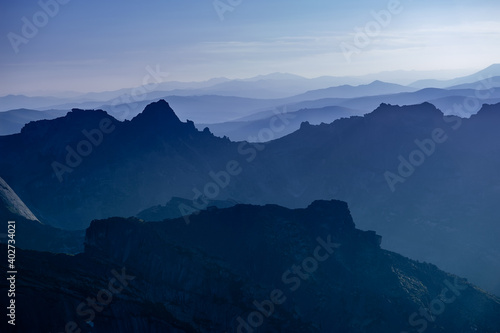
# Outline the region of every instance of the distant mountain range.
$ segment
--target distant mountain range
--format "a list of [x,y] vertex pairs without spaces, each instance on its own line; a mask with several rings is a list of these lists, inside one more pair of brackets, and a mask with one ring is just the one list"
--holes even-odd
[[[483,106],[477,114],[468,119],[451,116],[446,117],[430,103],[401,107],[384,104],[363,117],[355,116],[316,126],[303,123],[298,131],[265,144],[252,144],[215,137],[208,129],[199,132],[192,122],[181,122],[165,100],[150,105],[131,121],[119,122],[103,111],[74,110],[62,118],[34,122],[25,126],[20,134],[0,137],[0,174],[40,219],[58,228],[78,230],[86,228],[92,219],[116,216],[133,216],[148,208],[164,204],[174,196],[191,199],[192,204],[179,209],[182,216],[207,207],[206,198],[256,204],[274,203],[290,207],[303,207],[314,200],[335,198],[348,201],[361,229],[377,230],[385,239],[385,247],[416,259],[431,262],[447,270],[466,277],[488,290],[499,294],[500,249],[496,236],[500,231],[497,206],[500,196],[500,179],[497,174],[500,163],[500,104]],[[272,126],[261,128],[269,132],[283,124],[277,122]]]
[[[364,85],[353,86],[345,85],[309,91],[291,97],[274,99],[237,97],[224,95],[225,93],[214,88],[213,90],[157,91],[148,93],[145,100],[125,103],[130,97],[108,101],[75,101],[57,105],[49,110],[34,110],[22,109],[0,112],[0,135],[19,133],[25,123],[42,119],[52,119],[64,115],[73,107],[82,108],[103,109],[118,120],[130,119],[137,115],[150,103],[160,98],[168,99],[181,119],[189,119],[195,122],[198,128],[210,127],[217,136],[226,136],[234,140],[240,140],[256,134],[252,132],[264,119],[273,117],[276,112],[289,112],[302,111],[297,119],[315,124],[332,121],[346,114],[343,112],[323,112],[327,109],[344,108],[349,109],[349,115],[360,115],[370,112],[382,103],[406,105],[428,102],[432,103],[445,113],[466,116],[477,112],[483,103],[494,104],[500,102],[500,76],[490,78],[486,81],[463,84],[446,89],[430,88],[420,89],[377,81]],[[273,82],[279,87],[287,86],[286,75],[269,75],[266,79],[242,80],[237,84],[255,84],[254,89],[266,89],[262,82]],[[294,124],[290,129],[275,137],[278,138],[299,128],[299,124]],[[457,111],[456,105],[463,105],[467,100],[467,108]],[[320,116],[317,111],[302,112],[306,109],[322,109]],[[235,82],[226,80],[222,82],[229,85]],[[35,99],[33,103],[40,103],[39,99]],[[472,98],[473,104],[468,100]]]
[[[254,120],[246,120],[227,122],[216,124],[197,124],[196,127],[201,130],[207,127],[215,135],[221,137],[226,136],[235,141],[265,142],[285,136],[299,129],[302,123],[306,122],[312,124],[318,125],[322,123],[330,123],[338,119],[358,115],[363,115],[365,112],[337,106],[329,106],[320,108],[303,109],[296,111],[290,111],[286,106],[280,111],[275,110],[274,112],[261,112],[243,119],[250,118]],[[269,129],[276,126],[274,132]],[[274,124],[279,120],[280,124]]]
[[[224,209],[211,209],[192,217],[191,225],[186,226],[183,218],[148,223],[132,218],[114,218],[92,222],[86,233],[84,253],[76,256],[19,250],[16,258],[23,268],[16,281],[16,304],[23,304],[17,309],[16,328],[21,332],[39,331],[58,332],[68,329],[97,332],[255,332],[259,330],[267,332],[397,332],[418,330],[432,332],[495,332],[500,330],[500,299],[488,294],[461,278],[444,272],[432,265],[414,261],[380,248],[381,237],[373,232],[356,229],[346,203],[338,201],[315,201],[306,208],[293,210],[274,205],[259,206],[239,205]],[[7,271],[7,260],[0,262],[1,270]],[[0,327],[6,331],[7,322],[3,320]],[[0,244],[0,248],[5,254],[6,246]]]
[[0,112],[0,135],[6,135],[10,134],[19,133],[24,125],[32,121],[47,119],[52,119],[66,115],[69,110],[48,110],[42,111],[26,109],[18,109],[2,112]]
[[[394,93],[398,90],[408,92],[424,88],[449,88],[457,85],[473,83],[487,78],[500,76],[500,64],[495,64],[474,74],[446,81],[428,80],[423,80],[411,83],[411,77],[417,77],[417,72],[407,72],[401,71],[373,74],[360,77],[330,77],[326,76],[310,79],[291,74],[277,73],[246,79],[236,79],[216,78],[202,82],[161,82],[141,87],[141,96],[132,96],[134,87],[112,91],[76,95],[64,93],[64,97],[43,96],[31,97],[20,95],[11,95],[0,97],[0,111],[5,111],[17,109],[28,109],[45,110],[49,109],[66,110],[73,108],[102,108],[106,105],[116,106],[123,104],[129,104],[133,106],[139,102],[150,101],[173,96],[194,96],[213,95],[257,99],[279,99],[288,98],[314,90],[319,90],[326,94],[331,87],[333,95],[318,98],[336,97],[336,94],[344,92],[343,98],[347,98]],[[433,73],[421,72],[421,76],[428,77]],[[362,87],[353,89],[346,85]],[[379,81],[391,82],[396,84],[383,83]],[[362,92],[367,89],[368,94]]]
[[412,92],[418,89],[405,86],[377,81],[373,81],[372,83],[364,85],[353,86],[349,85],[345,85],[310,91],[290,98],[289,101],[297,100],[296,101],[314,100],[326,98],[354,98],[358,97],[382,95],[393,94],[404,92]]
[[[274,133],[273,139],[279,138],[298,129],[301,122],[308,122],[312,124],[329,123],[339,118],[369,113],[383,103],[403,105],[419,104],[429,101],[447,115],[458,115],[466,118],[480,110],[482,104],[495,104],[500,102],[500,88],[490,90],[458,89],[453,90],[432,88],[428,88],[408,93],[403,92],[384,95],[369,96],[369,92],[365,89],[366,97],[341,98],[337,97],[329,98],[322,98],[293,102],[301,99],[295,97],[288,99],[281,105],[272,110],[260,111],[233,121],[211,124],[198,124],[197,128],[201,129],[207,127],[215,134],[219,136],[226,136],[233,140],[246,140],[250,137],[257,137],[260,129],[268,127],[271,119],[275,118],[277,113],[288,113],[290,123],[285,130]],[[309,92],[305,94],[311,98],[322,96],[332,92],[334,88],[325,90]],[[359,88],[346,86],[338,88],[350,90]],[[489,96],[480,100],[476,96]],[[380,86],[375,82],[372,86]],[[371,85],[361,87],[366,87],[370,89]]]
[[426,88],[430,87],[439,88],[445,88],[454,87],[460,85],[475,83],[477,81],[494,79],[492,81],[496,83],[495,87],[500,86],[500,81],[497,80],[500,75],[500,64],[494,64],[480,71],[470,75],[449,80],[419,80],[409,85],[416,88]]

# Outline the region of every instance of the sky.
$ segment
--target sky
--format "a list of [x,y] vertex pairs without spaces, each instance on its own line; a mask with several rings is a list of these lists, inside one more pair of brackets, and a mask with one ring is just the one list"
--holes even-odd
[[11,94],[35,95],[55,91],[76,91],[81,92],[113,90],[141,85],[151,68],[161,72],[161,81],[201,81],[216,77],[243,78],[278,72],[297,74],[305,77],[332,76],[356,76],[394,70],[456,70],[461,73],[472,73],[500,61],[500,0],[444,0],[440,1],[422,0],[353,0],[349,1],[327,0],[145,0],[103,0],[0,0],[0,96]]

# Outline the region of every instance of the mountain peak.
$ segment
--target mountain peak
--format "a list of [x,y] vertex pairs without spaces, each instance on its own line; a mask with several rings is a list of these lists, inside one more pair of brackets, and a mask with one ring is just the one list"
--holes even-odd
[[162,126],[169,125],[176,125],[181,123],[180,119],[177,116],[174,111],[170,106],[164,99],[160,99],[159,101],[148,104],[142,112],[132,119],[132,122],[139,124],[157,124]]
[[142,113],[135,117],[136,118],[143,116],[154,117],[158,117],[158,120],[166,120],[180,122],[179,118],[176,115],[174,111],[170,106],[164,99],[160,99],[158,102],[154,102],[147,105]]
[[476,115],[472,115],[472,118],[478,119],[476,118],[481,117],[483,118],[487,117],[491,119],[497,118],[500,114],[500,103],[495,103],[497,104],[483,104],[481,108]]
[[398,87],[405,88],[405,86],[400,85],[379,80],[375,80],[370,83],[365,85],[365,86],[376,87],[383,87],[381,88],[388,87]]
[[33,137],[42,137],[46,135],[50,135],[55,132],[66,135],[69,133],[77,133],[86,128],[94,128],[98,127],[101,120],[108,117],[113,122],[117,121],[105,111],[99,109],[97,110],[86,110],[74,108],[64,116],[53,119],[45,119],[29,122],[21,129],[21,133],[27,134]]
[[432,115],[438,115],[443,116],[442,112],[438,109],[432,104],[428,102],[422,102],[424,103],[413,105],[402,105],[404,106],[387,104],[382,102],[379,107],[369,114],[367,115],[386,113],[392,113],[396,112],[400,113],[404,112],[409,114],[414,113]]

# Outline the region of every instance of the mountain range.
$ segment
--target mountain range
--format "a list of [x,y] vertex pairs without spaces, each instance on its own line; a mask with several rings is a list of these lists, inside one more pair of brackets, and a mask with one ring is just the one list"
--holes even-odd
[[214,136],[209,129],[197,130],[192,122],[181,122],[165,100],[147,105],[143,112],[131,120],[120,122],[103,111],[74,110],[64,117],[30,123],[18,134],[0,137],[0,174],[41,221],[54,227],[70,230],[83,230],[92,220],[118,216],[133,216],[146,209],[163,204],[175,196],[191,200],[192,204],[178,207],[180,215],[191,214],[208,207],[208,200],[229,200],[253,204],[273,203],[292,208],[303,207],[318,199],[339,199],[349,202],[353,215],[362,229],[377,230],[385,239],[385,248],[415,259],[431,262],[446,270],[468,278],[486,290],[499,294],[500,250],[496,237],[499,232],[497,204],[500,194],[500,180],[498,176],[500,141],[497,129],[500,121],[500,104],[483,106],[479,112],[468,119],[445,115],[429,103],[402,107],[383,104],[365,116],[355,116],[316,126],[303,122],[299,130],[282,138],[263,144],[232,141]]
[[[464,96],[460,90],[468,90],[475,91],[500,87],[500,65],[494,64],[485,69],[470,75],[446,81],[420,81],[412,83],[407,78],[416,77],[416,72],[391,72],[361,77],[322,77],[311,79],[289,74],[277,73],[246,79],[236,79],[216,78],[202,82],[161,82],[158,77],[156,82],[145,86],[104,92],[82,94],[65,92],[62,97],[11,95],[0,97],[0,135],[17,133],[26,122],[44,119],[53,119],[66,113],[73,108],[105,110],[119,120],[130,119],[142,111],[146,105],[159,99],[168,99],[181,119],[191,119],[197,124],[233,121],[263,111],[286,107],[295,111],[305,108],[319,108],[329,106],[341,106],[369,112],[381,103],[415,104],[427,101],[435,104],[446,113],[448,109],[452,109],[453,104],[439,100],[433,101],[432,96],[420,96],[418,100],[394,97],[389,102],[384,96],[397,94],[402,92],[409,93],[426,88],[433,87],[454,91],[437,98],[452,97],[467,97],[472,93],[468,91]],[[383,96],[374,103],[362,101],[356,106],[342,104],[342,102],[353,103],[352,99],[361,98],[370,96]],[[490,100],[483,99],[485,103],[499,102],[497,95]],[[294,105],[298,103],[317,101],[316,105]],[[470,113],[478,112],[478,108],[474,108]],[[385,78],[386,82],[382,82],[380,78]],[[332,99],[325,103],[324,99]],[[137,96],[137,90],[142,93]]]
[[474,83],[475,81],[482,80],[493,80],[498,83],[498,78],[500,75],[500,64],[492,64],[486,68],[473,74],[448,80],[431,80],[427,79],[423,80],[419,80],[409,85],[416,88],[434,87],[437,88],[455,87],[454,86]]
[[[500,102],[500,81],[495,77],[490,80],[457,86],[449,89],[427,88],[418,90],[414,88],[376,81],[366,85],[352,86],[346,85],[311,91],[291,97],[278,99],[247,98],[215,95],[168,95],[164,92],[156,92],[148,94],[149,99],[136,102],[124,103],[125,99],[111,102],[93,102],[71,103],[55,106],[59,109],[43,110],[34,110],[22,109],[0,112],[0,134],[4,135],[18,133],[26,122],[44,119],[52,119],[66,114],[74,106],[82,108],[97,108],[105,110],[114,117],[120,120],[131,119],[157,98],[166,98],[176,110],[180,118],[193,120],[198,128],[211,127],[216,135],[229,137],[234,140],[240,140],[254,134],[251,129],[260,126],[259,121],[271,117],[277,112],[293,112],[308,109],[345,108],[350,110],[348,115],[362,115],[371,111],[382,103],[405,105],[427,102],[433,103],[446,114],[453,114],[467,117],[479,110],[481,103],[494,104]],[[342,116],[337,112],[330,112],[326,115],[323,109],[320,115],[314,111],[301,113],[298,119],[315,124],[334,121]],[[298,129],[298,123],[289,130],[278,137]],[[458,110],[457,105],[462,107]],[[467,107],[463,107],[465,102]]]

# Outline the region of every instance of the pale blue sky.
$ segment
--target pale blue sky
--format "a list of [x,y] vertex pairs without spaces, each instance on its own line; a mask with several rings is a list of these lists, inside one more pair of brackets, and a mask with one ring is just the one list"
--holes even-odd
[[225,3],[234,3],[233,10],[225,12],[222,22],[211,0],[85,1],[72,0],[60,6],[59,12],[43,26],[43,15],[38,16],[41,26],[33,37],[18,45],[16,53],[8,36],[12,32],[22,38],[23,16],[33,23],[33,15],[42,10],[37,0],[0,0],[0,96],[12,93],[26,93],[42,90],[102,91],[140,85],[147,73],[146,67],[159,67],[170,75],[166,80],[192,81],[219,77],[240,78],[275,72],[287,72],[309,77],[359,75],[391,70],[481,69],[491,64],[500,62],[500,0],[457,1],[400,0],[400,13],[392,15],[391,22],[370,37],[368,46],[364,46],[347,61],[340,48],[342,42],[355,46],[354,40],[357,27],[362,28],[375,19],[369,13],[387,9],[389,1],[281,0],[220,0]]

